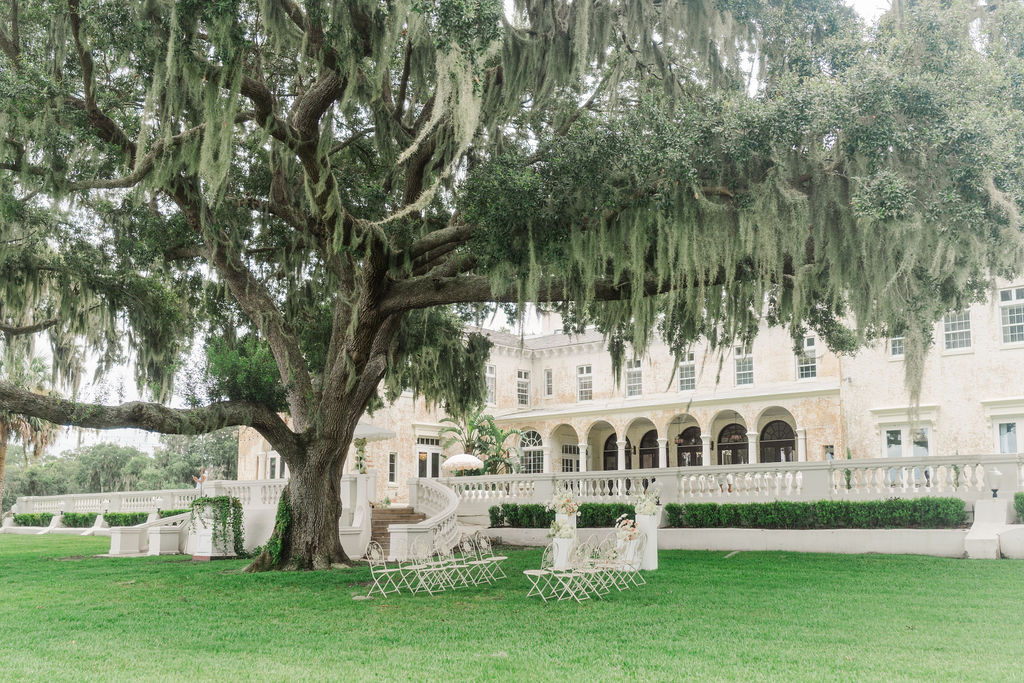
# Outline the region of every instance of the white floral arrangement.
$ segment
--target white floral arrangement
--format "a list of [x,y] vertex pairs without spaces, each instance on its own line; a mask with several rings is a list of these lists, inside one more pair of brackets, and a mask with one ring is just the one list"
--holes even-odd
[[637,515],[652,515],[656,513],[659,500],[660,486],[657,484],[651,484],[645,491],[637,496],[634,500],[634,510]]
[[546,509],[555,511],[556,513],[571,516],[575,516],[579,508],[579,503],[574,497],[571,491],[567,489],[561,489],[556,491],[551,501],[547,504]]
[[574,538],[576,533],[575,528],[567,524],[562,524],[556,520],[551,523],[548,534],[548,538],[566,539],[570,539]]
[[636,540],[640,534],[635,521],[629,518],[626,514],[622,514],[616,521],[615,527],[618,540],[623,541],[629,541]]

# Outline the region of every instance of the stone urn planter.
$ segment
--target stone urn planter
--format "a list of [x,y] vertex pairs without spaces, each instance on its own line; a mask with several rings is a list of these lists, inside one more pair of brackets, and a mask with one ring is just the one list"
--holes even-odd
[[[219,498],[196,499],[194,504],[188,532],[189,537],[186,543],[187,552],[196,560],[204,561],[236,557],[235,547],[235,535],[232,512],[225,513],[219,509]],[[231,506],[236,499],[229,499],[227,504]],[[241,515],[240,504],[236,513]]]

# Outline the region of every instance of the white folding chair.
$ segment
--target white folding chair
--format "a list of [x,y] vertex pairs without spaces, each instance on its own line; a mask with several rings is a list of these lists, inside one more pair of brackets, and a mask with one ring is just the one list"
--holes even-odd
[[370,567],[371,572],[372,584],[366,597],[371,597],[376,591],[383,597],[390,593],[400,592],[400,587],[403,581],[403,573],[401,567],[388,567],[384,559],[382,547],[375,541],[370,541],[365,555]]

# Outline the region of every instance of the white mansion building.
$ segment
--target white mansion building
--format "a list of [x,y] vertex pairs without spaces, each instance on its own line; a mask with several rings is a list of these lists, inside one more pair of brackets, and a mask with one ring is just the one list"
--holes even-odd
[[[574,337],[555,332],[525,337],[485,330],[494,344],[486,369],[488,410],[502,427],[521,429],[522,471],[540,473],[814,460],[997,453],[1016,453],[1024,449],[1019,430],[1024,429],[1024,282],[1000,282],[991,300],[948,315],[935,328],[935,344],[926,361],[919,407],[915,417],[905,388],[902,338],[893,338],[852,356],[836,356],[815,336],[806,337],[798,354],[786,329],[763,329],[751,345],[714,353],[698,343],[677,368],[666,346],[655,343],[646,356],[627,361],[617,384],[602,337],[594,332]],[[377,498],[405,502],[410,477],[438,477],[444,456],[457,452],[457,446],[444,451],[439,433],[443,412],[407,395],[365,420],[364,430],[378,438],[367,445],[368,465],[378,472]],[[239,480],[284,478],[287,474],[275,452],[253,430],[244,430],[240,441]],[[545,321],[550,331],[557,321]]]

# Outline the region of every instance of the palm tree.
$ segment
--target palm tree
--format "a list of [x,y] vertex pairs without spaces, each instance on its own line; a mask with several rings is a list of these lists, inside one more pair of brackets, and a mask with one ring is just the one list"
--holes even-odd
[[445,418],[440,421],[448,424],[440,429],[440,435],[449,437],[442,443],[445,449],[457,443],[463,448],[463,452],[478,456],[484,463],[483,472],[491,474],[510,473],[518,468],[518,458],[514,456],[515,448],[505,448],[505,441],[512,436],[521,434],[521,430],[515,429],[502,430],[496,425],[494,417],[484,413],[483,407],[467,413],[462,419]]
[[[29,463],[29,458],[38,459],[49,445],[55,440],[58,430],[57,426],[47,421],[0,410],[0,500],[3,496],[8,443],[12,441],[19,441],[24,445],[25,465]],[[47,365],[41,358],[33,357],[26,362],[24,356],[9,354],[6,360],[6,380],[40,394],[46,394],[49,381]]]

